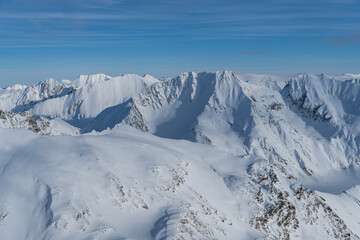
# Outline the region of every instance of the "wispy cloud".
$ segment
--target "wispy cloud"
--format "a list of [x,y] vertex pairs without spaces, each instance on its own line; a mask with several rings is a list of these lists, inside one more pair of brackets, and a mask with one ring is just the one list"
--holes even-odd
[[243,52],[239,52],[238,54],[243,55],[264,55],[268,54],[268,52],[260,51],[241,51]]
[[331,45],[339,45],[348,46],[358,44],[360,43],[360,31],[348,35],[344,37],[333,38],[329,38],[325,39],[326,42]]

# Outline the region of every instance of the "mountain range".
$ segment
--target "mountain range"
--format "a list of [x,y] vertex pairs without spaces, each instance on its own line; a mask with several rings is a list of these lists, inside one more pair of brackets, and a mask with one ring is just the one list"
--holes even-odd
[[247,239],[360,239],[360,163],[360,75],[346,74],[335,76],[304,73],[287,78],[269,75],[249,74],[237,75],[230,71],[220,71],[213,73],[185,72],[174,78],[157,79],[149,75],[139,76],[132,73],[113,78],[104,74],[79,76],[75,81],[50,79],[31,86],[15,85],[0,89],[0,239]]

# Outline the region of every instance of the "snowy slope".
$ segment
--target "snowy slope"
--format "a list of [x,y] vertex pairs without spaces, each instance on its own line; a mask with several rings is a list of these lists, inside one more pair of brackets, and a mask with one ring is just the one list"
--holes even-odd
[[[0,204],[0,238],[23,239],[240,239],[289,239],[360,239],[359,217],[354,213],[360,210],[360,172],[359,165],[360,113],[358,108],[360,101],[360,76],[353,73],[337,76],[300,74],[288,79],[275,76],[249,74],[237,75],[230,71],[221,71],[213,73],[183,73],[177,77],[158,80],[148,75],[142,77],[130,74],[113,78],[103,74],[81,76],[73,81],[48,81],[29,87],[17,85],[0,90],[0,174]],[[13,128],[24,128],[40,134]],[[16,226],[20,223],[23,227],[20,232]],[[66,136],[46,136],[42,135],[70,135]]]
[[[0,238],[5,239],[198,239],[249,239],[257,238],[264,235],[255,229],[260,227],[270,238],[291,236],[301,239],[311,236],[319,238],[326,236],[333,238],[337,234],[357,238],[318,194],[307,192],[297,185],[294,180],[285,179],[277,170],[270,168],[266,161],[253,156],[241,157],[226,153],[209,146],[183,141],[162,139],[127,128],[121,127],[114,131],[103,134],[68,137],[63,136],[49,137],[18,130],[0,130],[1,173]],[[296,184],[292,188],[281,186],[292,182]],[[277,230],[285,228],[285,234]],[[267,204],[271,210],[263,209]],[[12,136],[9,142],[8,133]]]
[[[158,239],[180,237],[187,239],[199,238],[216,239],[235,239],[240,234],[260,235],[242,224],[245,220],[238,219],[235,213],[237,204],[228,200],[233,196],[225,185],[221,176],[214,172],[209,163],[216,157],[228,161],[235,161],[234,157],[225,153],[217,152],[206,146],[194,146],[190,143],[164,140],[140,133],[134,130],[123,128],[118,131],[101,135],[77,137],[46,137],[28,132],[11,130],[1,130],[1,146],[7,145],[1,148],[1,169],[2,173],[1,184],[0,235],[1,239],[64,239],[68,238],[85,239]],[[11,142],[6,139],[6,134],[12,134]],[[28,166],[24,172],[22,166]],[[201,159],[208,159],[208,163]]]

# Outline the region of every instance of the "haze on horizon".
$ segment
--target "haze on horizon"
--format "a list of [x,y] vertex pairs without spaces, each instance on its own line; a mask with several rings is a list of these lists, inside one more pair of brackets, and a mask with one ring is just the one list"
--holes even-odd
[[131,0],[38,0],[34,1],[18,0],[0,0],[0,87],[17,83],[31,84],[53,77],[57,79],[72,79],[81,74],[105,73],[114,76],[126,73],[149,74],[159,77],[168,76],[173,77],[184,71],[212,71],[228,69],[238,73],[265,73],[286,76],[302,72],[339,74],[348,72],[359,73],[360,55],[360,2],[351,0],[287,1],[280,0],[266,1],[200,0],[196,1]]

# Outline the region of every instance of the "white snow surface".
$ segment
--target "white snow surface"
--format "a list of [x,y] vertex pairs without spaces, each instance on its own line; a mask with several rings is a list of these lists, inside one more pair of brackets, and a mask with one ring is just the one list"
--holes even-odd
[[114,77],[103,74],[79,76],[75,81],[49,79],[32,86],[15,85],[0,90],[0,239],[360,239],[360,218],[356,212],[360,211],[360,171],[359,167],[360,121],[360,74],[346,74],[335,76],[304,73],[288,78],[266,75],[247,74],[237,75],[230,71],[220,71],[213,73],[182,73],[178,77],[157,79],[149,75],[140,76],[132,74]]

